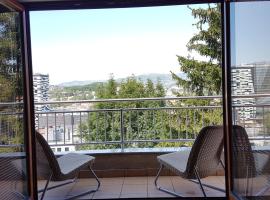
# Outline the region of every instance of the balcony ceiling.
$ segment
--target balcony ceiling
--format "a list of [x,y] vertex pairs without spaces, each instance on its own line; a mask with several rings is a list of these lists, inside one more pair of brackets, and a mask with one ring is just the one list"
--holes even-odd
[[31,3],[34,2],[32,3],[39,2],[59,2],[68,1],[72,1],[70,0],[17,0],[18,2],[25,3]]
[[[171,1],[165,0],[14,0],[26,6],[30,10],[48,10],[53,9],[51,10],[58,9],[72,9],[85,8],[89,7],[94,8],[110,8],[125,7],[158,6],[163,6],[184,4],[199,3],[208,3],[212,0],[169,0]],[[223,1],[221,0],[214,0],[217,1]]]

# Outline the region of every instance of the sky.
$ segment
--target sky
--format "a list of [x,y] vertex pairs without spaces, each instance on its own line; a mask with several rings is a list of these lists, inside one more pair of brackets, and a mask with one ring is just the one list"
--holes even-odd
[[231,33],[232,41],[231,45],[232,49],[231,53],[232,57],[232,65],[236,65],[245,64],[256,62],[270,62],[270,23],[269,25],[270,17],[270,1],[259,1],[257,2],[249,2],[233,3],[231,9],[232,16],[231,17]]
[[170,71],[179,72],[180,70],[176,55],[186,56],[190,54],[187,50],[186,45],[189,40],[198,30],[192,25],[195,21],[186,5],[182,6],[171,6],[139,8],[104,9],[80,10],[58,11],[34,11],[30,13],[31,33],[33,67],[34,73],[40,73],[49,74],[50,78],[50,84],[57,84],[70,81],[79,80],[101,80],[108,79],[112,72],[115,78],[127,77],[133,74],[135,75],[151,73],[170,73]]
[[[186,5],[180,6],[172,6],[137,8],[105,9],[57,11],[32,11],[30,14],[33,67],[34,73],[40,73],[49,74],[50,78],[50,84],[56,84],[78,80],[82,81],[87,80],[106,80],[113,73],[115,78],[122,78],[127,76],[151,73],[158,73],[181,72],[176,55],[189,56],[201,59],[196,53],[187,51],[186,45],[191,37],[198,31],[194,25],[195,21],[190,10]],[[233,66],[253,62],[270,61],[270,28],[269,24],[270,16],[270,2],[265,1],[263,2],[250,2],[232,3],[231,12],[231,61]],[[207,5],[196,5],[196,7],[204,7]]]

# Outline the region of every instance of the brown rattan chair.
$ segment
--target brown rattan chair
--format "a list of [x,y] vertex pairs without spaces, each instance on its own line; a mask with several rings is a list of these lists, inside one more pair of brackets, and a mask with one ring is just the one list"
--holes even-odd
[[222,164],[221,160],[221,156],[223,149],[223,126],[207,126],[202,129],[199,133],[194,143],[190,152],[181,151],[158,156],[157,159],[160,164],[160,168],[154,182],[156,188],[167,193],[177,196],[182,196],[181,194],[171,191],[162,187],[158,186],[157,182],[161,172],[164,167],[165,167],[172,171],[183,178],[187,179],[191,181],[199,184],[203,194],[206,197],[204,186],[224,192],[224,190],[208,185],[201,183],[201,178],[216,174],[218,167],[221,163],[224,168],[223,162]]
[[[80,170],[88,167],[88,168],[93,175],[97,182],[97,186],[96,189],[87,191],[78,195],[71,197],[67,199],[73,199],[94,192],[98,190],[100,186],[100,182],[91,167],[93,162],[95,158],[91,156],[74,153],[69,153],[58,158],[56,158],[53,152],[47,142],[44,138],[40,133],[36,132],[36,141],[37,163],[37,173],[38,179],[47,179],[44,189],[38,192],[42,192],[41,199],[42,200],[47,190],[53,189],[67,184],[73,183],[76,179],[78,175]],[[52,187],[48,187],[50,181],[61,181],[70,180],[71,178],[72,180]]]
[[259,196],[264,195],[265,192],[269,191],[270,185],[270,181],[269,177],[270,173],[270,155],[269,150],[253,150],[250,143],[247,132],[243,127],[234,124],[232,135],[232,143],[233,163],[234,167],[232,172],[234,184],[234,187],[238,193],[244,196]]

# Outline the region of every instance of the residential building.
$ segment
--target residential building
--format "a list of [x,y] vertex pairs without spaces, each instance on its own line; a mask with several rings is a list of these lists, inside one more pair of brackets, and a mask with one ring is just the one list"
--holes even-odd
[[[235,95],[249,95],[254,94],[254,70],[253,66],[247,65],[241,65],[233,68],[232,69],[231,75],[232,79],[232,94]],[[239,121],[240,120],[247,120],[254,119],[256,115],[256,108],[252,106],[255,105],[255,99],[254,97],[248,98],[234,98],[232,102],[234,106],[237,106],[235,114],[235,119]],[[251,107],[244,107],[247,105],[251,105]]]
[[[36,103],[41,102],[45,102],[49,100],[49,75],[47,74],[42,74],[38,73],[33,75],[33,82],[34,98],[34,102]],[[48,105],[35,105],[35,110],[38,111],[44,111],[49,110],[49,109]]]

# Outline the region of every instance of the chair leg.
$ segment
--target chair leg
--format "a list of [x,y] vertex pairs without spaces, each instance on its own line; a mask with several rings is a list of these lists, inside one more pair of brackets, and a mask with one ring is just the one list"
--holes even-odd
[[[74,183],[76,181],[77,177],[75,178],[74,179],[67,182],[63,183],[50,187],[47,188],[47,191],[60,187],[68,184]],[[38,193],[40,193],[44,191],[44,189],[40,189],[42,190],[38,190]]]
[[195,171],[196,178],[197,178],[201,189],[203,193],[204,197],[206,197],[206,194],[200,179],[197,169],[195,168],[194,172]]
[[92,169],[90,165],[89,164],[89,169],[91,173],[92,173],[94,177],[97,182],[97,186],[96,189],[85,192],[78,195],[73,196],[65,199],[65,200],[69,200],[78,198],[78,197],[86,195],[94,192],[98,191],[98,190],[100,186],[100,182],[97,176],[93,170]]
[[[225,190],[214,186],[202,183],[201,184],[203,187],[204,185],[204,189],[206,187],[211,189],[219,191],[225,193]],[[199,184],[199,182],[195,180],[190,179],[188,180],[194,183]]]
[[[198,181],[190,179],[189,181],[194,182],[192,183],[200,184],[200,187],[204,186],[204,189],[206,187],[214,190],[218,190],[217,191],[225,193],[226,191],[223,189],[210,185],[202,183],[201,182],[197,177],[197,179]],[[225,169],[225,166],[223,162],[221,161],[223,160],[220,160],[221,166],[222,164],[223,169]],[[196,172],[198,175],[197,171]]]
[[220,160],[220,162],[224,170],[225,170],[225,166],[222,160]]
[[52,173],[51,173],[46,183],[42,193],[41,198],[40,200],[43,200],[44,197],[48,187],[50,181],[52,177]]
[[157,181],[163,168],[163,165],[161,164],[157,174],[154,181],[155,186],[157,189],[161,188],[157,185]]
[[182,195],[170,190],[163,188],[160,186],[158,186],[157,181],[163,168],[163,165],[161,164],[158,172],[154,181],[154,184],[157,189],[172,195],[179,197],[183,197]]

